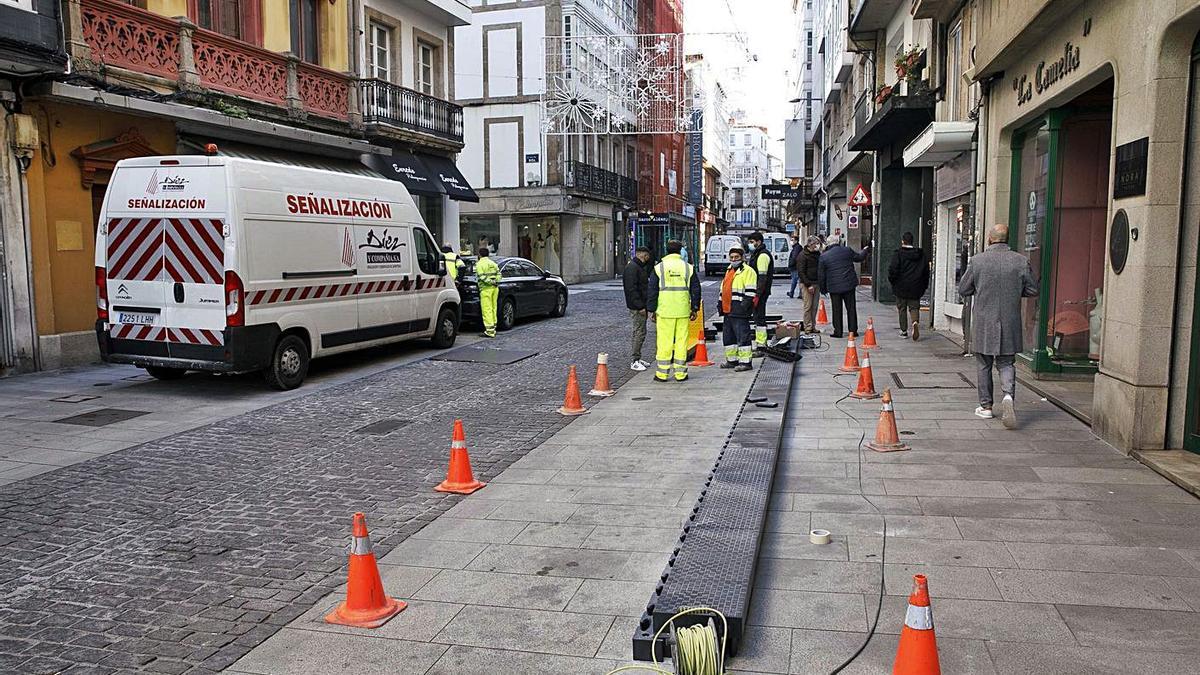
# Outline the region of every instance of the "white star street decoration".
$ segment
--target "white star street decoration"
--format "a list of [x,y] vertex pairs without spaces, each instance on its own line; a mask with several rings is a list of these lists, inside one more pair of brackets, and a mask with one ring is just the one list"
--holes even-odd
[[543,132],[548,135],[582,135],[684,133],[691,130],[694,103],[684,90],[683,34],[625,35],[549,36],[545,38],[548,67],[545,92],[541,95]]

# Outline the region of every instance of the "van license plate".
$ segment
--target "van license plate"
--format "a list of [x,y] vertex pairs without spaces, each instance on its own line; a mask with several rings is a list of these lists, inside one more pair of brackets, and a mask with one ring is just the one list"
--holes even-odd
[[128,313],[122,312],[120,315],[120,323],[129,324],[134,324],[153,325],[156,320],[156,315],[147,313]]

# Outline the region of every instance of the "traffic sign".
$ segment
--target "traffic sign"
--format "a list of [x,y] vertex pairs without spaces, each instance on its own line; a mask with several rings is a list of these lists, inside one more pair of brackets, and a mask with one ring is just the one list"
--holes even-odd
[[850,206],[848,219],[848,229],[859,229],[859,206]]
[[865,189],[861,182],[852,193],[848,201],[849,204],[853,206],[868,206],[872,204],[871,196]]

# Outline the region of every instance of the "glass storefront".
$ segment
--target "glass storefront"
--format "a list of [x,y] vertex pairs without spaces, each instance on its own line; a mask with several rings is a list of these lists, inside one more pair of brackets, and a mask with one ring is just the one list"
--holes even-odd
[[599,275],[607,272],[608,249],[606,241],[609,227],[609,221],[597,218],[582,218],[581,223],[582,247],[580,263],[580,273],[584,276]]
[[414,194],[413,196],[419,213],[430,232],[439,244],[443,241],[444,230],[443,223],[443,197],[439,196],[429,196]]
[[518,240],[517,255],[531,260],[540,267],[555,274],[562,274],[561,253],[561,221],[559,215],[551,216],[520,216],[515,219]]
[[500,242],[499,216],[463,216],[460,220],[460,251],[474,256],[481,246],[487,246],[493,254],[497,253]]
[[[1020,145],[1017,157],[1019,174],[1019,189],[1014,197],[1016,216],[1014,226],[1010,226],[1010,241],[1015,241],[1014,249],[1029,258],[1035,280],[1040,285],[1042,265],[1042,250],[1043,228],[1045,223],[1049,173],[1050,145],[1050,131],[1044,123],[1025,134],[1019,141]],[[1026,298],[1022,301],[1023,309],[1023,342],[1027,351],[1039,349],[1040,298]]]

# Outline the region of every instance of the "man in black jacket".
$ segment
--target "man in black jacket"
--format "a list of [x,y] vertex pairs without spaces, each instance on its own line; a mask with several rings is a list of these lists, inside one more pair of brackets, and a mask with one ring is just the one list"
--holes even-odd
[[794,298],[798,284],[800,283],[800,278],[798,266],[801,258],[804,252],[804,248],[800,244],[799,239],[797,235],[793,235],[789,240],[790,246],[788,261],[788,269],[790,272],[791,281],[790,288],[787,294],[788,298]]
[[762,356],[761,352],[766,346],[768,334],[766,318],[767,302],[771,293],[774,271],[774,263],[772,254],[766,247],[763,234],[758,230],[748,235],[747,240],[752,249],[748,257],[747,261],[757,274],[757,288],[752,323],[755,331],[754,348],[757,356]]
[[650,364],[641,358],[643,345],[646,337],[646,326],[648,318],[652,318],[647,309],[648,288],[651,283],[655,283],[650,249],[644,246],[638,246],[634,256],[623,271],[623,284],[626,302],[630,313],[632,325],[632,357],[631,370],[644,372]]
[[844,244],[840,233],[836,233],[828,238],[826,251],[821,255],[818,265],[818,285],[821,291],[830,295],[831,301],[833,332],[831,338],[843,338],[843,305],[846,312],[849,331],[858,334],[858,328],[855,290],[859,282],[859,276],[854,264],[866,259],[870,251],[869,245],[860,252],[856,252]]
[[888,275],[895,297],[899,315],[900,335],[908,338],[910,327],[912,339],[916,341],[919,337],[919,321],[920,299],[928,288],[929,268],[923,249],[913,246],[914,238],[912,232],[903,232],[900,247],[893,255],[889,266]]

